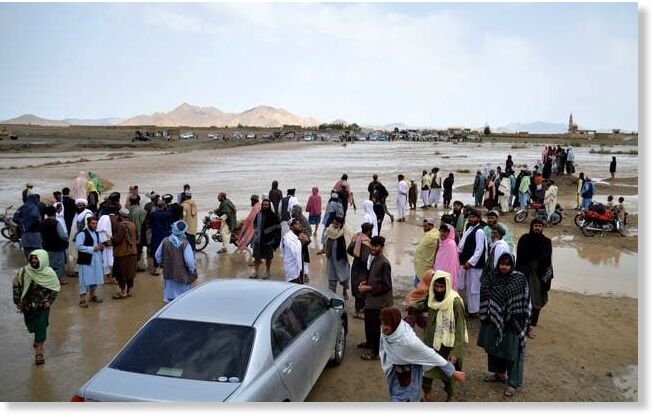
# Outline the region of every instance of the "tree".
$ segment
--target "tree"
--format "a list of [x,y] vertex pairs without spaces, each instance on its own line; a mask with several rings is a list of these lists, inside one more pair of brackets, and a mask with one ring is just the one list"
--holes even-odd
[[486,125],[483,131],[484,135],[488,136],[489,135],[491,134],[491,130],[489,126],[487,125]]

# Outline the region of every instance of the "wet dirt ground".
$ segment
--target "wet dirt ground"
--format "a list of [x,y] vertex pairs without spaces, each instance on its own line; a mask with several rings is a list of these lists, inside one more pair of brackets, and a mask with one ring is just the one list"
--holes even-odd
[[[540,148],[511,149],[509,145],[494,144],[491,149],[478,149],[476,145],[416,144],[355,144],[343,147],[337,144],[296,144],[292,143],[214,150],[179,152],[140,151],[118,156],[109,152],[0,155],[0,207],[17,203],[24,183],[32,179],[43,196],[70,184],[79,171],[93,171],[114,183],[114,190],[126,193],[129,184],[138,184],[142,192],[178,193],[183,183],[190,183],[201,213],[217,207],[216,194],[225,190],[237,207],[239,219],[247,215],[249,194],[267,192],[273,179],[279,180],[281,190],[295,186],[300,203],[304,205],[313,185],[320,187],[324,206],[328,191],[344,171],[349,174],[357,204],[363,201],[372,172],[378,174],[391,193],[389,209],[394,212],[394,180],[399,171],[417,179],[422,169],[438,165],[447,172],[455,172],[455,186],[471,183],[474,173],[490,156],[495,167],[511,153],[517,163],[534,161]],[[627,239],[614,236],[586,238],[572,224],[573,210],[560,226],[546,229],[545,233],[553,238],[555,279],[549,303],[542,314],[537,339],[529,341],[525,371],[525,388],[516,401],[608,401],[633,400],[638,386],[627,366],[638,366],[637,318],[638,275],[637,216]],[[52,310],[46,350],[46,366],[34,368],[30,336],[11,302],[10,279],[23,262],[19,246],[2,241],[0,245],[0,271],[7,279],[0,295],[7,303],[0,305],[0,332],[3,336],[0,370],[0,399],[4,401],[67,401],[77,388],[108,362],[139,327],[162,306],[161,279],[145,273],[138,273],[132,299],[111,300],[112,286],[101,289],[106,302],[84,310],[78,309],[76,279],[64,287]],[[309,401],[384,401],[388,399],[379,363],[359,361],[356,345],[363,337],[363,322],[352,318],[345,362],[338,368],[326,370],[310,394]],[[395,293],[398,303],[411,286],[413,250],[421,236],[422,209],[411,213],[406,223],[384,223],[381,234],[387,237],[386,253],[393,267]],[[469,322],[470,339],[465,360],[468,382],[457,394],[457,401],[501,401],[501,388],[479,382],[485,371],[485,355],[475,344],[478,323]],[[200,282],[215,278],[248,277],[247,254],[215,254],[220,246],[212,242],[204,252],[197,253]],[[577,152],[578,161],[588,164],[584,169],[599,179],[610,157]],[[326,287],[323,259],[315,254],[317,248],[312,243],[311,286]],[[509,215],[500,220],[511,228],[516,240],[527,228],[514,223]],[[635,160],[622,165],[625,177],[637,176],[637,156],[629,156]],[[362,214],[348,211],[348,228],[354,233]],[[634,395],[613,381],[626,373]],[[630,215],[637,213],[637,188],[627,204]],[[281,264],[275,259],[272,272],[273,280],[282,278]],[[455,192],[454,198],[469,202],[469,193]],[[429,210],[427,215],[439,218],[442,211]],[[467,168],[472,173],[456,173]]]

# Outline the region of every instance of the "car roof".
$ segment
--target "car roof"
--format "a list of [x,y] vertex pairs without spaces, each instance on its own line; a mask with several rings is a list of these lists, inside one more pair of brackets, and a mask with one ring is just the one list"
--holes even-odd
[[290,293],[305,286],[285,282],[247,279],[216,279],[199,286],[176,299],[158,314],[160,318],[178,319],[251,326],[262,312],[276,299],[284,293]]

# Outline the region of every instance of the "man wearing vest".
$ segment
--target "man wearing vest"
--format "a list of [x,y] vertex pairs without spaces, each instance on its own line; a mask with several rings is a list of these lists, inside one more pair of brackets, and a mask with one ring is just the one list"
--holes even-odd
[[119,209],[119,221],[116,232],[112,237],[112,244],[114,248],[114,252],[113,275],[117,280],[119,287],[119,292],[113,295],[113,299],[123,299],[131,296],[131,290],[133,285],[138,263],[138,251],[139,239],[136,225],[128,220],[131,211],[125,208]]
[[68,239],[67,234],[62,225],[56,218],[56,208],[53,206],[47,206],[45,210],[46,219],[41,224],[41,230],[43,249],[48,252],[50,266],[55,271],[61,285],[69,283],[63,278],[65,271],[66,256],[65,252],[68,247]]
[[478,315],[480,299],[480,283],[481,277],[485,263],[486,237],[480,223],[481,214],[479,210],[475,209],[471,209],[468,214],[468,224],[458,244],[459,261],[461,266],[458,277],[459,289],[464,291],[466,305],[469,316],[474,317]]
[[77,257],[77,263],[79,267],[79,283],[80,295],[79,308],[85,308],[89,307],[86,295],[89,294],[89,301],[96,303],[101,303],[103,299],[96,295],[96,290],[99,285],[103,284],[104,280],[102,258],[102,252],[105,247],[101,244],[99,236],[97,232],[97,218],[90,216],[86,218],[87,222],[86,227],[75,236],[75,241],[78,254]]
[[433,167],[431,177],[430,204],[434,204],[433,205],[436,209],[441,198],[442,192],[442,180],[441,176],[439,172],[439,168]]

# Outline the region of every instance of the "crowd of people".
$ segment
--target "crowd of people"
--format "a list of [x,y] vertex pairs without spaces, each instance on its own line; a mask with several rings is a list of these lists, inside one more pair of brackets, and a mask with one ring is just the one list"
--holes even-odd
[[[328,289],[354,299],[353,317],[364,320],[365,340],[357,345],[362,360],[381,361],[391,400],[404,401],[431,400],[434,378],[443,381],[448,401],[454,397],[454,381],[464,382],[463,355],[468,339],[467,321],[480,321],[477,345],[488,354],[488,373],[484,382],[505,382],[505,397],[512,397],[522,388],[526,340],[534,337],[541,309],[546,305],[553,274],[551,240],[542,233],[546,223],[534,218],[528,231],[515,242],[509,227],[499,221],[500,215],[514,208],[524,208],[530,200],[543,202],[550,214],[558,201],[553,176],[575,173],[574,152],[546,146],[542,162],[531,171],[524,165],[516,175],[511,154],[504,165],[491,170],[490,164],[476,172],[472,194],[475,203],[452,202],[453,173],[442,178],[439,168],[424,170],[418,183],[400,173],[396,187],[396,216],[390,213],[386,203],[391,194],[375,174],[367,188],[368,196],[362,203],[363,221],[350,238],[347,225],[349,207],[357,209],[347,173],[335,183],[324,206],[318,187],[314,186],[305,205],[301,205],[292,188],[284,195],[274,180],[268,193],[251,195],[249,214],[239,223],[235,206],[223,191],[217,195],[218,207],[213,212],[221,221],[222,248],[217,253],[228,253],[233,242],[241,253],[250,247],[253,271],[248,277],[270,279],[273,256],[279,248],[285,281],[300,284],[309,283],[310,243],[315,239],[316,256],[324,256]],[[81,172],[72,184],[42,200],[30,182],[23,192],[24,204],[14,216],[21,229],[21,245],[28,262],[14,279],[14,301],[24,315],[28,330],[34,334],[35,364],[45,363],[43,350],[50,306],[70,277],[78,277],[80,309],[104,302],[98,292],[101,285],[117,285],[112,298],[118,300],[131,298],[136,272],[149,270],[151,275],[164,275],[163,300],[166,304],[190,289],[198,277],[195,259],[195,236],[198,229],[198,211],[188,183],[174,199],[172,194],[147,193],[148,202],[144,204],[138,186],[131,186],[126,197],[115,191],[103,197],[104,188],[97,174]],[[400,309],[396,307],[391,264],[384,254],[386,239],[380,233],[386,215],[393,222],[406,222],[407,210],[415,210],[418,194],[423,202],[423,235],[413,254],[414,287],[404,298]],[[582,208],[586,203],[590,179],[579,174],[583,182],[578,190]],[[444,212],[438,223],[428,212],[440,204]],[[261,264],[265,264],[265,273],[260,275]]]

